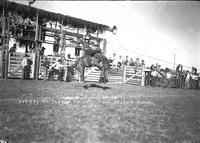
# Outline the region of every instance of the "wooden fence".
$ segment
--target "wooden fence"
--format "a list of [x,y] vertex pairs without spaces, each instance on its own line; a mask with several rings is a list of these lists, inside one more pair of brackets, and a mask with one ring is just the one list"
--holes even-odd
[[[111,68],[108,72],[108,77],[107,75],[108,83],[113,84],[111,83],[123,84],[127,84],[141,86],[143,82],[142,79],[144,79],[142,75],[142,73],[143,73],[141,68],[137,68],[128,66],[124,66],[123,68]],[[24,53],[15,53],[9,55],[9,61],[8,72],[9,78],[21,78],[22,74],[22,68],[21,64],[24,56]],[[85,71],[85,81],[88,82],[98,82],[100,77],[100,71],[98,68],[94,67],[90,68],[86,68]],[[40,58],[39,79],[44,79],[45,72],[45,68],[43,65],[44,59],[45,61],[45,56],[44,56]],[[67,72],[67,68],[72,65],[75,61],[76,60],[71,59],[67,59],[64,66],[65,72],[64,76],[64,80],[65,80],[68,73]],[[47,56],[48,61],[50,61],[50,66],[56,62],[60,57]],[[74,79],[80,81],[80,73],[77,71],[75,71],[75,74]],[[31,66],[33,66],[32,69],[34,69],[34,64]]]
[[24,57],[25,54],[23,53],[12,53],[14,54],[9,54],[9,58],[7,59],[9,59],[8,64],[9,62],[8,67],[8,78],[21,78],[22,76],[22,61]]
[[[108,83],[113,84],[113,83],[120,84],[127,84],[140,86],[144,85],[144,75],[142,78],[143,73],[141,68],[129,67],[125,66],[125,67],[120,69],[118,68],[113,68],[108,71],[108,75],[107,80],[108,78]],[[98,68],[94,67],[90,68],[86,68],[85,71],[85,81],[88,82],[98,82],[100,77],[100,70]],[[79,79],[76,79],[80,81],[80,77],[78,76]]]
[[[9,54],[8,61],[8,78],[21,78],[22,76],[22,61],[25,55],[25,53],[21,53],[15,52],[17,53],[13,53]],[[34,54],[30,55],[32,56],[32,60],[33,62],[31,66],[31,69],[30,78],[33,78],[34,74],[34,62],[35,56]]]
[[124,69],[123,73],[124,71],[123,77],[124,75],[123,79],[123,83],[126,84],[141,86],[142,86],[142,68],[138,68],[130,66],[125,66]]

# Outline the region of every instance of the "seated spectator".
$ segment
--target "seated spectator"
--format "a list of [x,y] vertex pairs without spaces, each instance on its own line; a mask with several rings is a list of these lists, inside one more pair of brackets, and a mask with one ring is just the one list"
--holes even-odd
[[117,62],[116,55],[117,54],[113,53],[113,56],[108,59],[111,61],[112,66],[117,66]]
[[134,66],[134,62],[132,57],[129,62],[130,67],[131,66]]
[[54,74],[58,74],[58,80],[62,80],[64,70],[63,72],[63,65],[61,63],[61,59],[59,59],[59,60],[50,66],[49,73],[49,79],[50,79],[54,78]]
[[124,59],[122,63],[123,65],[128,66],[129,65],[128,56],[128,54],[125,59]]
[[24,24],[29,25],[31,25],[31,19],[30,18],[26,18],[24,21]]
[[122,61],[122,56],[120,55],[118,60],[117,67],[120,68],[121,68],[122,63],[123,59]]
[[136,58],[136,60],[134,64],[134,66],[139,67],[140,63],[139,58]]
[[170,79],[171,77],[171,72],[167,72],[166,75],[167,79]]
[[95,53],[98,53],[102,54],[102,51],[99,45],[95,48]]
[[143,68],[145,68],[145,64],[143,59],[142,58],[141,65],[139,65]]
[[44,56],[44,52],[46,48],[44,47],[42,47],[40,51],[40,56]]
[[160,72],[161,67],[162,66],[157,63],[156,66],[156,67]]

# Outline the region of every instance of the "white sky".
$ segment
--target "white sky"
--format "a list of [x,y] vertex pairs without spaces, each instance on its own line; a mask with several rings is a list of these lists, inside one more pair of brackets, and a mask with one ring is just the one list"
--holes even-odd
[[[188,2],[152,1],[36,1],[32,6],[54,12],[91,21],[110,26],[116,25],[118,29],[116,36],[109,33],[105,35],[108,41],[107,49],[109,57],[114,52],[124,57],[128,55],[133,58],[139,57],[141,59],[145,59],[146,63],[160,63],[163,67],[167,66],[172,68],[174,64],[168,64],[162,61],[167,61],[173,63],[174,58],[174,54],[176,54],[176,64],[180,63],[189,67],[194,66],[200,69],[200,51],[199,47],[200,43],[200,33],[199,35],[200,27],[200,4],[198,1],[194,2]],[[28,1],[17,1],[27,5]],[[149,58],[149,56],[157,59],[155,60]],[[142,55],[137,53],[142,53]]]

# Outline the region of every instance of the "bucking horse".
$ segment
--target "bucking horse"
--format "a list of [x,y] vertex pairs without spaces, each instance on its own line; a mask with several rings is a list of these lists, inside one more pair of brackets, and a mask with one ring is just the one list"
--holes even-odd
[[[97,53],[92,56],[90,55],[85,55],[77,59],[77,61],[70,67],[68,68],[71,70],[69,70],[72,75],[74,75],[74,68],[78,71],[80,72],[80,77],[82,82],[85,83],[85,81],[84,72],[86,67],[94,67],[94,66],[98,68],[101,72],[100,76],[99,83],[104,83],[104,85],[107,81],[107,72],[110,66],[110,62],[109,61],[105,56],[100,53]],[[87,88],[87,84],[85,87]]]

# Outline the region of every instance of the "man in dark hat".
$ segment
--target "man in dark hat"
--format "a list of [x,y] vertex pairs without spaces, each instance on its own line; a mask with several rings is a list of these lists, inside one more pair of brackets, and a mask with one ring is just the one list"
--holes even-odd
[[23,66],[22,73],[22,79],[25,80],[30,78],[31,68],[32,62],[33,64],[31,57],[30,56],[26,54],[23,59],[22,62],[22,68]]
[[11,54],[16,52],[17,48],[16,42],[15,44],[14,42],[13,47],[10,48],[9,53],[11,53]]
[[44,56],[44,52],[46,48],[44,47],[42,47],[40,51],[40,56]]

